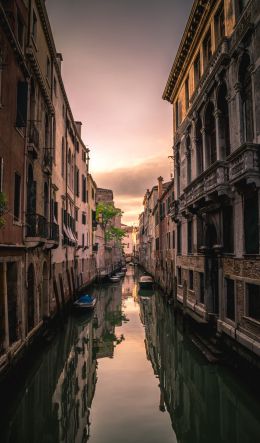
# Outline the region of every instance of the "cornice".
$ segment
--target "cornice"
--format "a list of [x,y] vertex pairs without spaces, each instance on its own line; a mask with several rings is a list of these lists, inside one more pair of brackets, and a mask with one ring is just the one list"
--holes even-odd
[[170,73],[162,98],[172,103],[172,98],[173,92],[176,87],[177,83],[179,84],[183,77],[182,73],[187,71],[184,68],[187,57],[191,50],[194,44],[197,39],[197,34],[199,30],[206,12],[207,17],[211,11],[216,5],[216,0],[195,0],[186,26]]

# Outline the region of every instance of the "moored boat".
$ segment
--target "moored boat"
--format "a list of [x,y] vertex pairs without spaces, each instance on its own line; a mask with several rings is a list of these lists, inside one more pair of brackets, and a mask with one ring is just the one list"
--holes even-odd
[[147,275],[143,275],[145,276],[141,276],[139,280],[139,285],[140,289],[152,289],[154,284],[154,281],[152,277]]
[[120,277],[118,276],[112,276],[111,278],[110,276],[110,281],[113,282],[119,282],[120,281]]
[[80,310],[85,310],[92,309],[95,307],[96,303],[96,298],[90,295],[86,295],[88,294],[78,297],[80,298],[73,303],[73,307]]

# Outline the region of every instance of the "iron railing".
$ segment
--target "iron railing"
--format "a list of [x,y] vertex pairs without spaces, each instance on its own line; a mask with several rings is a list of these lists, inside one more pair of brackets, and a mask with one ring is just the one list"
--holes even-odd
[[47,239],[48,235],[48,225],[45,217],[41,215],[34,213],[28,213],[26,216],[26,228],[27,226],[26,232],[26,236],[29,237],[38,237]]

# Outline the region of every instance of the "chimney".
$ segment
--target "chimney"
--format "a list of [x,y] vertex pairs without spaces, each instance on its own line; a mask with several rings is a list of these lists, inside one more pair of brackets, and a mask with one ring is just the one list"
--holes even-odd
[[78,133],[81,138],[81,132],[82,122],[78,121],[75,121],[76,126],[77,130]]
[[163,179],[160,175],[160,177],[158,177],[158,199],[160,199],[162,195],[163,191]]
[[56,59],[59,66],[60,71],[61,73],[61,64],[63,60],[62,54],[60,53],[56,53]]

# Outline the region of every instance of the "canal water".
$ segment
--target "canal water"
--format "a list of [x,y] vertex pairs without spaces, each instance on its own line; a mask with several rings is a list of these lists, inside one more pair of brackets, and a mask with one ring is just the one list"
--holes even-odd
[[160,292],[138,294],[137,280],[138,272],[131,267],[122,282],[94,288],[92,292],[98,299],[94,315],[71,316],[65,327],[36,359],[28,371],[23,387],[18,389],[14,396],[1,396],[0,439],[1,443],[151,443],[243,443],[256,443],[260,441],[260,404],[246,387],[222,366],[209,364],[195,347],[181,325],[177,324],[172,310]]

